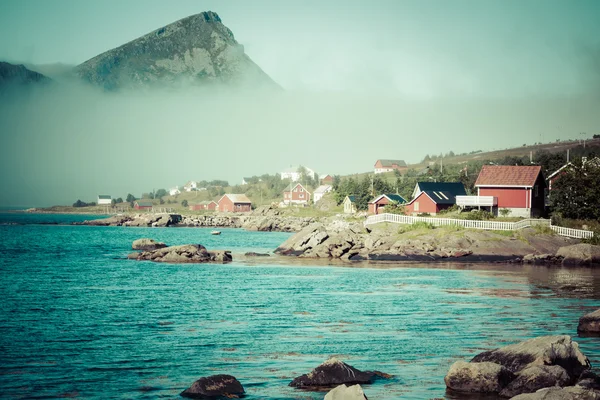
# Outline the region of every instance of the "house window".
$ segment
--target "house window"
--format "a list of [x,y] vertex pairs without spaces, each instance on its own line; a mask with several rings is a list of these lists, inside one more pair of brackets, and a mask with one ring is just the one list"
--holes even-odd
[[414,211],[419,211],[419,202],[415,202],[414,205]]
[[304,194],[300,194],[299,197],[301,199],[305,198],[304,197]]

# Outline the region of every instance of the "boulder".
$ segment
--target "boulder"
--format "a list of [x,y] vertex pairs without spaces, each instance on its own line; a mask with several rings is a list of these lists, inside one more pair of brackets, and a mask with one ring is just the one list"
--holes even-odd
[[453,391],[471,393],[499,393],[514,377],[513,373],[501,365],[491,362],[473,362],[469,363],[462,361],[457,361],[451,367],[444,379],[446,386]]
[[600,334],[600,309],[599,309],[591,313],[582,316],[579,320],[578,328],[577,329],[578,333],[587,333]]
[[580,351],[577,343],[572,341],[571,337],[566,335],[561,335],[557,336],[544,336],[535,338],[519,343],[503,347],[495,350],[484,352],[474,357],[471,362],[493,362],[503,366],[513,373],[517,373],[526,368],[531,366],[552,365],[558,365],[564,368],[569,376],[573,378],[580,376],[583,371],[590,368],[590,364],[588,358]]
[[266,253],[248,252],[244,254],[246,255],[244,256],[251,257],[270,257],[270,254]]
[[383,374],[372,371],[360,371],[353,367],[335,358],[331,358],[310,372],[295,378],[289,385],[293,387],[308,389],[328,388],[343,384],[348,384],[352,385],[359,384],[370,384],[375,380],[377,376],[383,376]]
[[556,253],[556,257],[563,257],[562,265],[585,265],[600,264],[600,246],[582,243],[573,245],[560,247]]
[[600,400],[600,392],[578,386],[560,388],[557,387],[541,389],[534,393],[522,394],[514,397],[510,400]]
[[596,390],[600,390],[600,376],[589,370],[585,370],[579,378],[576,384],[578,386]]
[[133,250],[153,250],[167,247],[168,246],[164,243],[155,241],[154,239],[144,238],[140,239],[138,239],[133,242],[132,247]]
[[221,397],[226,398],[238,398],[244,395],[244,389],[240,382],[234,377],[230,375],[221,374],[207,377],[203,377],[194,382],[190,387],[182,392],[180,396],[191,398],[196,398],[200,399]]
[[194,263],[217,262],[230,262],[232,259],[230,251],[220,250],[208,252],[204,246],[196,244],[189,244],[187,245],[172,246],[149,251],[144,251],[134,256],[135,253],[130,254],[127,258],[139,260],[147,260],[156,262],[179,263]]
[[532,393],[540,389],[550,387],[557,386],[561,387],[569,383],[571,379],[563,367],[556,365],[549,366],[547,365],[536,365],[525,368],[518,373],[515,379],[510,382],[500,393],[501,396],[510,398],[522,393]]
[[352,386],[340,385],[328,392],[324,398],[324,400],[368,400],[361,386],[357,384]]

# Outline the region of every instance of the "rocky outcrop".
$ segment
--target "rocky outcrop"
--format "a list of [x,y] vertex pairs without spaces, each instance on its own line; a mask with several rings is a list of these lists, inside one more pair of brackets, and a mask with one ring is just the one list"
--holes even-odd
[[536,391],[535,393],[521,394],[512,398],[511,400],[600,400],[600,392],[577,386],[567,387],[562,388],[558,387],[547,388]]
[[145,260],[157,262],[178,263],[200,263],[217,262],[224,263],[232,261],[231,252],[223,250],[209,251],[203,246],[198,244],[190,244],[186,245],[172,246],[149,251],[145,251],[138,253],[131,253],[127,258],[138,260]]
[[375,371],[361,371],[335,358],[331,358],[308,373],[295,378],[289,385],[293,387],[314,390],[321,388],[328,388],[344,384],[348,385],[365,384],[371,384],[378,376],[381,377],[386,375]]
[[460,361],[453,364],[445,378],[446,385],[450,390],[473,393],[495,393],[505,397],[510,397],[523,393],[530,393],[546,387],[574,385],[582,374],[590,369],[590,363],[586,356],[579,350],[579,345],[568,336],[545,336],[531,339],[523,342],[484,352],[476,356],[468,363]]
[[167,247],[168,246],[164,243],[155,241],[154,239],[144,238],[140,239],[136,239],[132,244],[132,249],[135,250],[154,250]]
[[577,329],[578,333],[583,333],[600,334],[600,309],[583,316],[579,319],[579,323]]
[[142,227],[163,227],[176,226],[181,223],[182,217],[178,214],[163,214],[146,213],[142,214],[120,215],[113,216],[103,219],[87,220],[82,223],[83,225],[102,226],[119,226]]
[[182,392],[180,396],[191,398],[201,399],[212,398],[239,398],[243,396],[245,392],[243,387],[239,381],[234,377],[230,375],[221,374],[207,377],[203,377],[194,382],[190,387]]
[[324,400],[368,400],[361,386],[359,385],[348,386],[344,384],[345,385],[340,385],[328,392],[324,398]]
[[556,257],[562,257],[562,265],[580,265],[589,266],[593,264],[600,264],[600,246],[582,243],[573,245],[561,247],[556,253]]
[[209,11],[193,15],[170,24],[95,57],[78,66],[75,71],[84,80],[108,90],[131,88],[163,86],[186,86],[213,83],[224,83],[256,87],[279,88],[277,84],[265,73],[245,54],[243,46],[236,41],[232,32],[224,25],[216,13]]

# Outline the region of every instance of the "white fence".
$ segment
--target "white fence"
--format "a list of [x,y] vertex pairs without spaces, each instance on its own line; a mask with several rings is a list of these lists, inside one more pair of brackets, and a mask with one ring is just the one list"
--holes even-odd
[[424,222],[436,226],[450,226],[454,225],[466,228],[488,230],[516,230],[538,225],[548,226],[561,236],[566,236],[580,239],[593,237],[593,232],[589,231],[567,228],[551,225],[551,221],[547,219],[526,219],[516,222],[508,222],[456,219],[424,217],[416,217],[403,215],[384,213],[385,214],[373,215],[366,218],[365,225],[369,225],[384,222],[388,222],[402,224],[412,224],[418,222]]

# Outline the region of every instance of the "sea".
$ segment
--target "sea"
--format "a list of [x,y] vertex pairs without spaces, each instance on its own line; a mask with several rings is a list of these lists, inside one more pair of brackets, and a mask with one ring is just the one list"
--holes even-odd
[[[141,228],[80,226],[72,224],[101,216],[37,214],[8,212],[0,214],[0,398],[17,399],[175,399],[198,378],[216,374],[232,374],[244,385],[248,399],[322,399],[325,393],[301,391],[287,386],[294,377],[306,373],[333,356],[361,370],[379,370],[394,376],[363,387],[369,399],[405,399],[460,398],[446,392],[443,378],[453,361],[466,360],[481,352],[537,336],[565,334],[573,336],[594,367],[600,366],[600,338],[576,336],[579,317],[600,307],[600,269],[486,264],[437,263],[433,264],[351,263],[279,257],[248,257],[245,252],[270,253],[291,234],[223,229],[218,237],[205,228]],[[133,240],[146,237],[173,244],[201,243],[209,249],[231,249],[235,261],[228,264],[164,264],[126,259]]]

